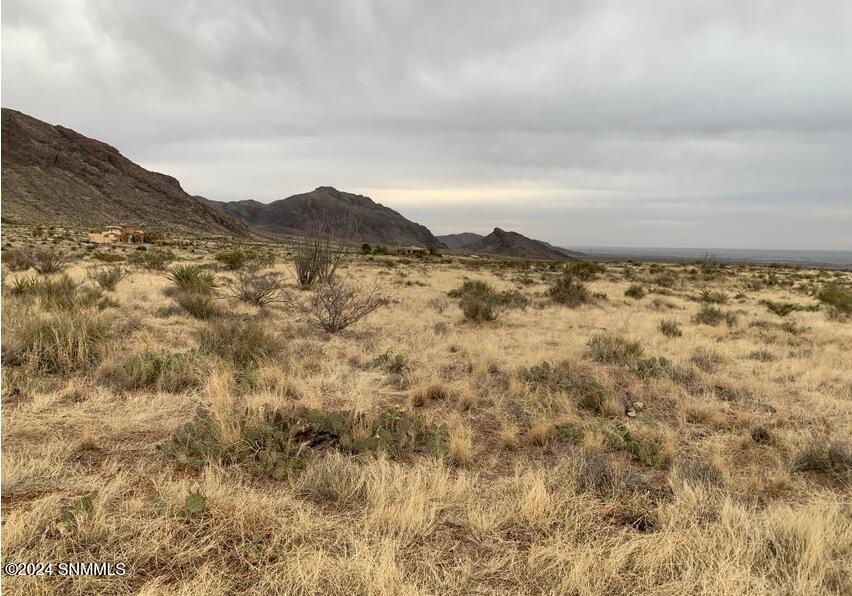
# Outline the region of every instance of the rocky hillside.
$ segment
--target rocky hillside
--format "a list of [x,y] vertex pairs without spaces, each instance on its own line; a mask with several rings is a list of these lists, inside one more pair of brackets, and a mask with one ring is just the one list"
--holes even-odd
[[121,224],[167,232],[206,235],[250,235],[250,231],[245,224],[212,208],[202,200],[185,192],[175,178],[147,170],[127,159],[115,148],[61,126],[49,124],[14,110],[2,108],[2,209],[4,222],[28,224],[74,226],[91,229]]
[[482,255],[493,256],[511,257],[534,260],[573,260],[573,257],[566,254],[562,251],[543,242],[529,238],[518,233],[495,228],[492,233],[475,242],[462,247],[465,252]]
[[445,246],[426,227],[408,220],[396,211],[375,202],[368,197],[340,191],[331,187],[323,186],[311,191],[266,204],[251,200],[228,202],[207,202],[223,213],[240,220],[258,232],[271,236],[299,235],[309,231],[321,220],[336,222],[351,222],[354,230],[353,241],[392,245],[412,245],[441,248]]

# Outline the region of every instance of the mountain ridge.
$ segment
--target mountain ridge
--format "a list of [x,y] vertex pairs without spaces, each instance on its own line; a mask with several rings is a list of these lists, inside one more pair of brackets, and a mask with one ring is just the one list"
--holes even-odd
[[6,222],[39,225],[81,226],[90,229],[120,224],[168,232],[199,234],[250,236],[251,232],[245,224],[215,210],[205,202],[188,194],[174,177],[145,169],[123,155],[114,147],[60,125],[53,125],[10,108],[2,108],[2,177],[3,217]]
[[330,186],[320,186],[311,191],[294,195],[268,203],[263,203],[250,199],[238,201],[222,202],[207,200],[208,204],[224,213],[241,221],[257,232],[275,237],[297,235],[310,231],[318,221],[325,220],[336,222],[352,223],[354,227],[353,241],[397,245],[415,245],[438,248],[446,248],[426,227],[409,220],[396,211],[377,202],[366,196],[342,191]]

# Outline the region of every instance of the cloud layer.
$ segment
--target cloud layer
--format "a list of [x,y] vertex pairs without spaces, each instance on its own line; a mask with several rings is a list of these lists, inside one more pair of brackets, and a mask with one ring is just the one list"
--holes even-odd
[[489,1],[235,2],[228,1],[6,0],[3,7],[2,44],[3,104],[110,142],[140,164],[177,176],[189,192],[223,200],[251,198],[267,202],[324,184],[368,194],[441,233],[507,227],[560,244],[852,249],[852,4],[844,1],[706,2],[582,0],[526,3]]

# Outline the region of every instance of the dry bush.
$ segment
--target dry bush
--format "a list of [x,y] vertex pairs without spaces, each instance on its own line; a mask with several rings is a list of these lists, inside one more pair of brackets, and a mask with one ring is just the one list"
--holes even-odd
[[273,272],[262,273],[254,267],[246,266],[237,271],[234,279],[227,281],[232,296],[248,304],[261,307],[276,302],[284,302],[283,291],[284,286],[279,276]]
[[201,386],[208,367],[197,352],[177,353],[165,353],[148,351],[130,357],[121,362],[102,366],[99,370],[100,377],[127,389],[142,389],[149,388],[157,391],[178,392]]
[[127,273],[125,269],[119,266],[109,266],[107,267],[94,268],[87,270],[88,277],[100,287],[104,290],[111,292],[115,290],[119,282],[125,277]]
[[359,321],[380,308],[388,304],[388,300],[375,285],[369,289],[365,289],[345,280],[338,276],[333,276],[318,284],[307,305],[304,309],[312,320],[325,331],[336,333]]
[[295,254],[293,258],[293,274],[297,282],[303,287],[309,287],[317,283],[327,281],[334,277],[348,250],[347,242],[352,238],[356,230],[354,221],[350,219],[335,219],[321,213],[305,235],[298,240],[294,248]]
[[163,249],[148,249],[135,251],[127,258],[131,263],[152,271],[163,271],[169,263],[175,260],[176,256],[171,250]]
[[625,290],[624,295],[627,297],[632,298],[637,300],[642,298],[646,295],[646,291],[642,285],[636,284],[632,284]]
[[64,269],[68,262],[68,256],[63,252],[57,249],[49,248],[44,248],[33,251],[32,255],[32,266],[39,274],[51,274],[60,272]]
[[628,364],[639,359],[643,352],[642,346],[638,341],[630,340],[623,336],[612,332],[593,335],[588,342],[588,356],[594,361],[605,364]]
[[209,320],[221,316],[222,312],[216,302],[214,297],[208,291],[184,290],[178,290],[173,296],[178,305],[192,317],[201,320]]
[[658,329],[661,333],[667,337],[673,338],[682,336],[682,331],[679,325],[676,321],[672,320],[663,320],[658,324]]
[[11,271],[18,272],[27,270],[33,266],[33,257],[31,252],[27,250],[7,250],[2,252],[2,264],[6,266]]
[[200,348],[204,351],[231,362],[238,366],[244,366],[257,363],[262,360],[274,357],[282,352],[284,348],[283,342],[276,336],[268,332],[260,322],[254,319],[242,318],[225,318],[213,322],[204,328],[200,334]]
[[823,287],[817,295],[817,299],[827,307],[829,318],[841,320],[852,315],[852,291],[836,283],[830,283]]

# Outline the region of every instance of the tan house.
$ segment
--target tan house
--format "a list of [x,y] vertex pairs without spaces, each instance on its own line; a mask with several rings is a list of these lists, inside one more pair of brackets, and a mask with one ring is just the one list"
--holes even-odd
[[98,244],[109,244],[118,242],[138,244],[144,242],[144,232],[129,226],[107,226],[103,232],[89,232],[87,241]]

